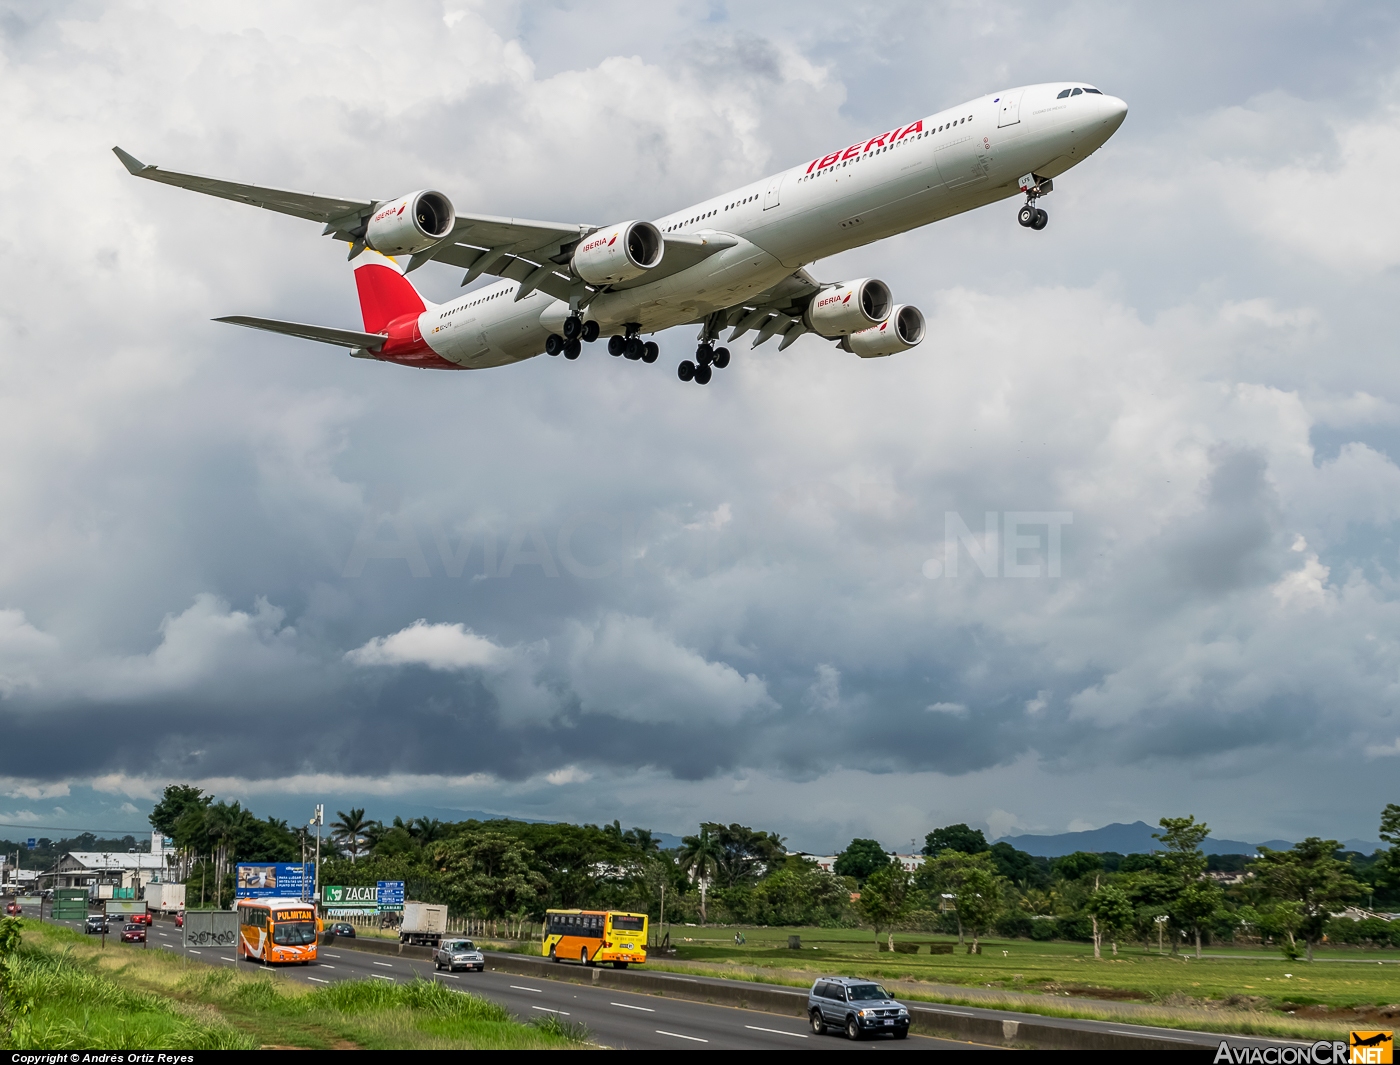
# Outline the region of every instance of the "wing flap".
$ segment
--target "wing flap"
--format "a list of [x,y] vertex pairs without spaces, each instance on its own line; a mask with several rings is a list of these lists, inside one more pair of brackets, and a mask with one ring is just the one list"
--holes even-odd
[[343,347],[376,351],[384,344],[387,339],[385,335],[329,327],[289,322],[242,315],[217,318],[213,321],[271,332]]

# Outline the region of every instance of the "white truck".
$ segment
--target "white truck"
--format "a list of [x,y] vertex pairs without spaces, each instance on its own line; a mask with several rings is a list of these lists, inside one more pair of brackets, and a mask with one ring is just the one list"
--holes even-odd
[[145,900],[149,911],[165,914],[177,913],[185,910],[186,894],[186,885],[182,883],[152,883],[145,887]]
[[448,907],[444,905],[405,901],[402,922],[399,931],[400,942],[416,945],[424,945],[436,947],[446,930]]

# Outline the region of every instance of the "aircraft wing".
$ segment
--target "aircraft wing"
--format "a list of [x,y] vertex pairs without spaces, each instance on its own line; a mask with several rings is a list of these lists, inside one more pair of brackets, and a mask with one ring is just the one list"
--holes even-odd
[[218,322],[247,327],[354,349],[378,350],[387,341],[385,335],[328,327],[280,321],[249,316],[228,316],[213,319]]
[[704,320],[709,336],[718,337],[720,329],[729,327],[733,330],[728,338],[731,343],[750,329],[758,329],[758,334],[751,346],[756,348],[775,335],[783,336],[778,350],[783,350],[803,334],[810,331],[804,320],[805,311],[811,299],[822,287],[805,269],[799,269],[769,289],[739,304],[713,313]]

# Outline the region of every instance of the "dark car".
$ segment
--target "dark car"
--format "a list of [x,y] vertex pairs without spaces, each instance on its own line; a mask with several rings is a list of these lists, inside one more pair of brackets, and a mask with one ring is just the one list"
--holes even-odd
[[354,926],[345,922],[337,922],[330,925],[326,928],[327,932],[338,937],[349,938],[356,938],[356,932]]
[[907,1037],[910,1020],[908,1009],[892,997],[881,985],[868,980],[845,977],[827,977],[816,980],[809,993],[808,1015],[813,1032],[819,1035],[831,1031],[844,1031],[848,1038],[856,1040],[875,1034],[889,1034],[899,1040]]
[[434,952],[434,961],[435,969],[447,968],[449,972],[461,968],[471,971],[484,972],[484,956],[469,939],[444,938]]
[[146,929],[141,925],[133,923],[126,925],[123,930],[121,938],[122,942],[127,942],[134,943],[139,942],[143,943],[146,942],[147,934]]
[[22,911],[20,904],[14,900],[10,900],[5,907],[5,914],[15,916],[21,915]]
[[105,933],[108,929],[107,922],[105,916],[101,914],[89,914],[86,919],[84,929],[85,933],[90,934],[100,934]]

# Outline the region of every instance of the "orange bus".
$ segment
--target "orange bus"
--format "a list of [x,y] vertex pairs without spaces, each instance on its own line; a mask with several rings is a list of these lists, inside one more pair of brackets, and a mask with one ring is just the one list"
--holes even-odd
[[314,909],[310,902],[298,899],[259,898],[238,900],[237,909],[239,920],[238,953],[240,957],[271,963],[309,963],[317,959],[317,925]]
[[557,962],[563,959],[578,959],[582,965],[592,965],[599,962],[611,962],[615,969],[625,969],[631,963],[645,963],[648,921],[647,915],[617,911],[590,911],[574,910],[550,910],[546,912],[542,954]]

